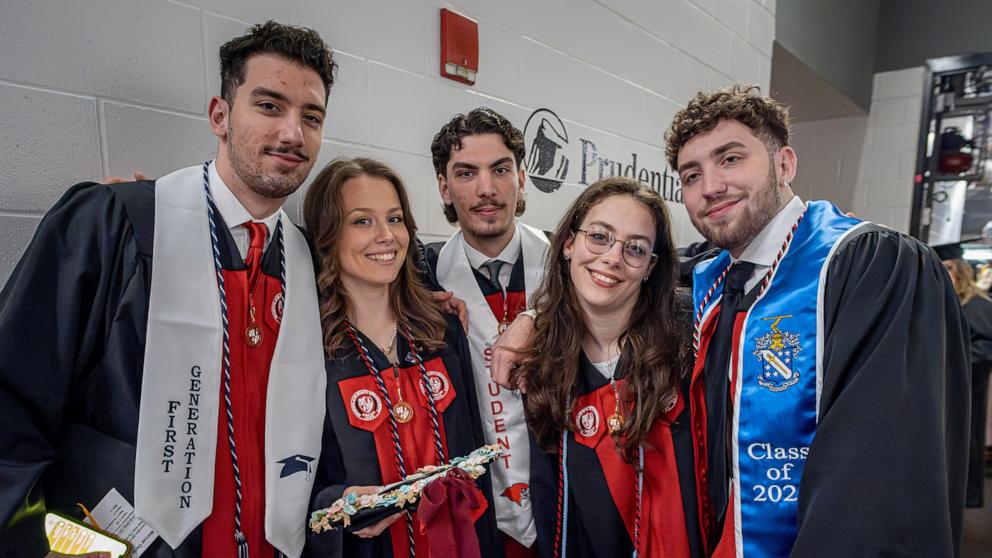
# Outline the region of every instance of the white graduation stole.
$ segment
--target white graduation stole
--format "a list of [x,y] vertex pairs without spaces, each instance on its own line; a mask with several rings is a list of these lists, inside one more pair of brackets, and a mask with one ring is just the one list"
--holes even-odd
[[[506,454],[490,466],[494,501],[498,528],[525,546],[531,546],[537,538],[529,497],[526,493],[530,483],[529,444],[522,400],[519,394],[500,387],[491,380],[489,369],[491,347],[498,336],[498,322],[478,285],[465,251],[463,233],[459,231],[445,243],[438,256],[436,274],[439,284],[466,302],[469,321],[468,338],[476,387],[486,444],[500,444]],[[543,275],[546,254],[549,244],[543,232],[518,222],[523,254],[526,296],[529,303]]]
[[[154,253],[139,419],[134,491],[136,515],[150,526],[174,549],[211,513],[217,435],[227,436],[227,432],[217,432],[221,382],[222,320],[201,166],[179,170],[156,181],[155,200]],[[316,462],[320,453],[326,382],[319,315],[312,262],[305,239],[282,212],[286,264],[286,296],[280,330],[269,373],[265,423],[265,535],[270,544],[288,556],[300,556],[304,542],[304,531]],[[283,465],[299,455],[314,458],[308,470]],[[240,333],[231,331],[231,340],[240,339]]]

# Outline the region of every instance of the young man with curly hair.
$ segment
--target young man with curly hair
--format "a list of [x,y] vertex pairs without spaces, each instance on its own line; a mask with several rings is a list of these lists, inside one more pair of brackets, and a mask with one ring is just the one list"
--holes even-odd
[[222,92],[209,101],[209,124],[220,142],[215,160],[150,181],[109,185],[82,183],[71,188],[46,216],[0,296],[0,417],[0,553],[6,556],[42,556],[47,550],[45,512],[82,519],[77,503],[93,508],[106,498],[122,498],[157,535],[145,548],[144,556],[300,556],[314,461],[320,451],[325,377],[313,269],[306,241],[281,208],[286,198],[300,187],[318,156],[328,96],[336,69],[330,49],[313,30],[268,22],[225,44],[220,50]]
[[940,261],[927,246],[890,229],[846,216],[829,202],[801,200],[790,187],[797,170],[797,154],[789,144],[788,110],[752,87],[738,86],[697,95],[675,117],[666,137],[668,162],[681,178],[686,209],[695,227],[722,252],[695,267],[693,280],[697,354],[690,391],[696,445],[700,520],[708,550],[715,556],[753,555],[832,556],[957,556],[960,547],[967,423],[967,329]]
[[494,503],[498,525],[508,558],[534,556],[536,535],[530,501],[529,441],[520,393],[500,387],[489,376],[490,347],[506,327],[527,304],[542,276],[548,241],[543,233],[516,220],[525,210],[524,189],[526,177],[522,164],[525,153],[523,134],[503,116],[487,108],[478,108],[463,115],[457,115],[444,125],[434,138],[431,148],[440,194],[448,221],[461,229],[446,242],[426,246],[426,259],[439,286],[465,301],[469,318],[468,337],[484,435],[487,443],[500,445],[504,452],[501,460],[491,466]]

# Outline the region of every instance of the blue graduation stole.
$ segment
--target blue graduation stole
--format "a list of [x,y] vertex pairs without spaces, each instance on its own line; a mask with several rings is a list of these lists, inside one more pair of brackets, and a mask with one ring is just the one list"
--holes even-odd
[[[739,354],[733,355],[738,367],[731,442],[734,490],[725,521],[735,521],[738,527],[735,546],[748,558],[788,556],[796,537],[798,491],[806,457],[816,429],[820,390],[822,386],[822,360],[817,352],[823,343],[821,299],[824,295],[827,267],[834,250],[860,222],[844,215],[828,202],[809,202],[786,253],[781,259],[768,286],[749,310],[742,327]],[[714,259],[698,264],[694,270],[693,307],[698,309],[705,299],[706,293],[730,264],[730,254],[724,250]],[[722,291],[722,283],[713,294],[702,314],[703,324],[711,320]]]

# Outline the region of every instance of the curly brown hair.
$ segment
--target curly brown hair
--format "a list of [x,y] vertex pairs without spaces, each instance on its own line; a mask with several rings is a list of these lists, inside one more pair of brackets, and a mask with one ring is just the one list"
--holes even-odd
[[537,313],[534,339],[524,363],[516,373],[525,383],[527,396],[525,409],[528,423],[534,432],[538,443],[545,451],[555,451],[561,431],[574,429],[570,421],[570,405],[574,404],[583,338],[588,331],[569,273],[569,264],[562,254],[566,241],[575,234],[589,210],[611,196],[629,196],[644,206],[654,217],[656,236],[653,252],[658,258],[655,266],[642,284],[635,307],[620,341],[627,382],[620,395],[627,409],[623,428],[612,436],[624,460],[632,462],[638,445],[644,442],[687,370],[689,338],[676,294],[678,263],[666,205],[657,192],[631,178],[613,177],[598,181],[585,190],[572,204],[552,235],[544,277],[534,296]]
[[707,92],[700,91],[691,99],[686,107],[675,114],[670,129],[663,135],[666,142],[666,156],[669,166],[673,169],[677,169],[677,161],[680,150],[687,142],[697,135],[711,131],[723,120],[736,120],[752,129],[757,137],[763,141],[771,154],[789,144],[790,126],[788,108],[769,97],[761,95],[758,85],[736,83],[729,87]]
[[[431,146],[433,164],[437,175],[446,177],[447,165],[450,160],[452,152],[461,148],[462,138],[472,135],[497,134],[501,136],[505,145],[513,154],[517,167],[520,168],[525,154],[525,146],[523,132],[517,128],[505,117],[486,107],[479,107],[466,114],[457,114],[439,130],[433,139]],[[450,224],[458,223],[458,217],[453,205],[443,204],[444,215]],[[515,215],[519,217],[524,213],[526,206],[524,198],[520,196],[517,200]]]
[[350,304],[347,292],[340,278],[340,268],[337,246],[344,224],[343,188],[348,180],[364,175],[389,181],[394,187],[399,198],[405,226],[409,234],[410,241],[402,268],[390,288],[391,305],[401,329],[408,328],[416,344],[430,351],[444,345],[445,321],[439,308],[433,303],[429,290],[419,281],[416,263],[418,252],[414,239],[417,230],[405,186],[397,173],[383,163],[369,158],[337,158],[321,170],[307,191],[303,205],[303,215],[306,228],[313,240],[318,265],[317,282],[320,315],[325,352],[328,356],[344,346],[347,340],[347,332],[343,324],[347,317]]
[[229,103],[233,103],[235,90],[245,81],[246,62],[253,55],[263,53],[276,54],[302,66],[311,68],[319,75],[325,87],[325,103],[335,79],[337,66],[334,60],[331,48],[325,43],[317,32],[308,28],[281,24],[270,20],[252,27],[244,34],[229,41],[220,48],[221,88],[221,96]]

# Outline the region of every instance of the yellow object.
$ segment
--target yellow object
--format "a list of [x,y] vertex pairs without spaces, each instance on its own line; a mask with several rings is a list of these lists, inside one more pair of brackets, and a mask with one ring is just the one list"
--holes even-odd
[[[115,538],[94,528],[54,513],[47,513],[45,521],[46,532],[51,551],[74,555],[96,552],[110,552],[113,558],[126,558],[130,555],[131,547],[127,542]],[[84,512],[89,516],[88,511],[83,507]]]

